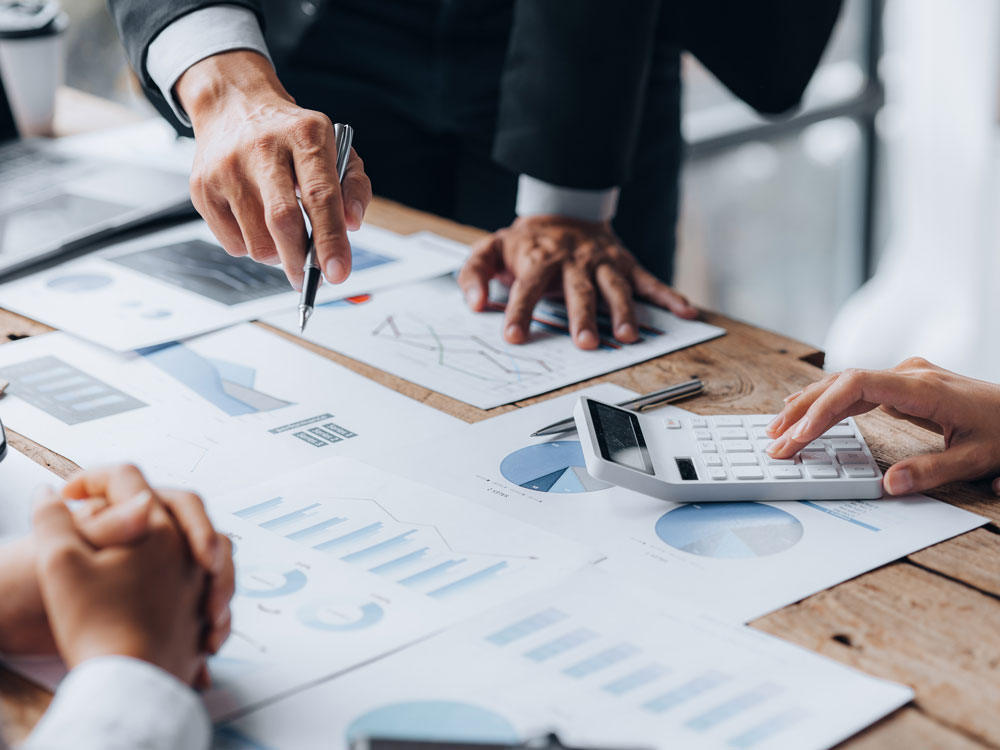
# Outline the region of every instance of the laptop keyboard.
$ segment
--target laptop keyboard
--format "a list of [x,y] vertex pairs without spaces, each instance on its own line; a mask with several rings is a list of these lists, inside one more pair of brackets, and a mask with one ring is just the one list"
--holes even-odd
[[77,160],[51,152],[30,142],[20,142],[0,148],[0,205],[22,204],[45,192],[49,192],[61,182],[75,175],[76,170],[71,167]]

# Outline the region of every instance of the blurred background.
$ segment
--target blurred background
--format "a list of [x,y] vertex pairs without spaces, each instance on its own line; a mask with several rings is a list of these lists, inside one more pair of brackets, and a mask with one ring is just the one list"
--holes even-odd
[[[837,30],[797,115],[783,120],[764,120],[736,100],[692,59],[686,60],[684,132],[689,145],[685,171],[676,285],[702,305],[826,348],[828,367],[885,367],[917,354],[977,377],[1000,381],[1000,185],[1000,4],[993,0],[967,0],[944,8],[938,0],[846,0]],[[67,84],[139,109],[149,109],[131,79],[103,0],[62,0],[73,20],[67,59]]]

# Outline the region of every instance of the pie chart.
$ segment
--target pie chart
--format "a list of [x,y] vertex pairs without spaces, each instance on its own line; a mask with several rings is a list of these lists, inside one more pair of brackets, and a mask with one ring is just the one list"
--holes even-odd
[[507,719],[492,711],[474,704],[447,700],[420,700],[390,704],[377,708],[366,713],[351,723],[346,732],[348,744],[357,739],[375,737],[387,739],[402,739],[445,743],[511,745],[520,744],[520,737]]
[[113,280],[109,275],[94,273],[80,273],[60,276],[51,279],[45,284],[49,288],[68,293],[82,293],[91,292],[113,284]]
[[301,622],[308,627],[331,632],[342,632],[362,630],[372,626],[379,622],[384,616],[384,610],[376,603],[350,597],[337,597],[305,605],[297,613]]
[[795,545],[803,536],[803,527],[799,520],[789,513],[773,506],[754,502],[731,502],[726,503],[690,504],[673,509],[659,518],[655,526],[656,535],[668,546],[690,554],[720,559],[743,559],[768,556],[786,551]]
[[500,467],[501,473],[509,482],[529,490],[552,493],[582,493],[602,490],[611,486],[590,476],[586,470],[581,444],[577,441],[554,441],[526,447],[512,453],[503,460]]
[[307,583],[306,575],[300,570],[294,569],[284,572],[261,567],[252,567],[241,572],[238,579],[237,590],[241,595],[257,598],[269,598],[289,595],[302,589]]

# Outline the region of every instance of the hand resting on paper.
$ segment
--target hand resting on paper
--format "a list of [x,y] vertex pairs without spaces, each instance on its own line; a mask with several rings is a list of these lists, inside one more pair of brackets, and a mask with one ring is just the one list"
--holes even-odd
[[[898,495],[924,491],[954,481],[999,476],[1000,466],[1000,385],[963,377],[919,358],[910,358],[891,369],[882,371],[854,370],[833,374],[788,397],[784,408],[768,427],[768,435],[776,440],[767,451],[774,458],[789,458],[840,420],[880,407],[886,413],[943,435],[944,451],[908,458],[895,464],[885,473],[884,484],[887,494]],[[992,482],[993,492],[1000,495],[1000,477]]]

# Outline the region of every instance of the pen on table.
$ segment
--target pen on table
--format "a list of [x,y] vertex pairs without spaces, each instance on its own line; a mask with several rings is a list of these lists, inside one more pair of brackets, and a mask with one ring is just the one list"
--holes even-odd
[[[617,406],[638,411],[662,405],[700,393],[703,389],[703,383],[698,378],[626,400],[617,404]],[[531,437],[537,437],[575,430],[575,420],[571,417],[542,428],[531,434]]]
[[[315,299],[322,275],[313,238],[310,233],[306,258],[304,266],[304,276],[298,309],[300,333],[304,332],[305,327],[314,310]],[[337,151],[336,165],[339,182],[342,184],[349,159],[353,138],[353,128],[349,125],[337,123],[334,128]]]

